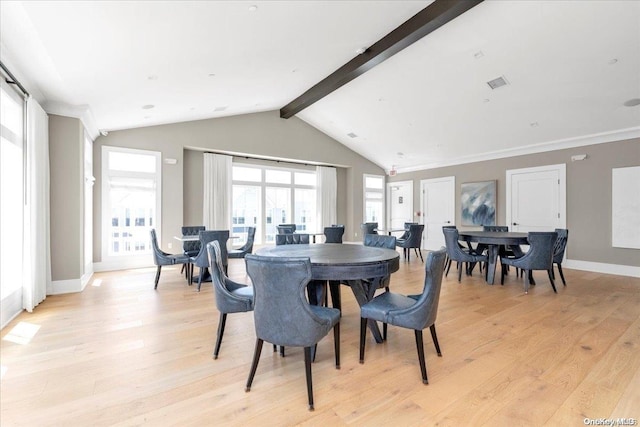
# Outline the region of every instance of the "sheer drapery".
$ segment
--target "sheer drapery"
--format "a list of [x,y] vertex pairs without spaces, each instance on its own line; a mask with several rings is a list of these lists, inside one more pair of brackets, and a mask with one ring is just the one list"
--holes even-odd
[[231,226],[231,205],[232,183],[232,156],[205,153],[203,173],[204,178],[203,211],[203,224],[207,230],[228,230]]
[[316,166],[317,192],[317,214],[319,230],[336,223],[337,215],[337,175],[336,168],[330,167]]
[[50,187],[49,160],[48,115],[33,98],[29,98],[27,104],[26,182],[26,198],[24,231],[24,272],[23,293],[23,308],[30,312],[41,302],[45,299],[47,288],[51,282],[50,239],[50,228],[49,191]]

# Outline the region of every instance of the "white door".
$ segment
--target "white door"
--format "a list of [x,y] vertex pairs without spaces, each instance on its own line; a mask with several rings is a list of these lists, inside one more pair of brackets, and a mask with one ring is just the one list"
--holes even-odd
[[421,222],[425,225],[423,237],[423,248],[435,250],[439,249],[445,245],[442,227],[446,225],[455,225],[455,176],[421,181]]
[[[387,227],[388,230],[395,229],[404,229],[404,222],[413,222],[413,181],[405,181],[401,182],[387,183],[388,209],[387,216],[388,220]],[[398,235],[402,233],[393,233]]]
[[506,214],[507,224],[511,231],[525,232],[532,231],[552,231],[556,228],[565,228],[566,220],[566,169],[565,164],[547,166],[506,171],[507,193]]

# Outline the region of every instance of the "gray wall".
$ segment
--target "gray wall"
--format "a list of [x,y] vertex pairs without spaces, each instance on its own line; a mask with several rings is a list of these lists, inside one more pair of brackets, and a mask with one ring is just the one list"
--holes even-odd
[[84,225],[84,211],[83,207],[84,187],[83,162],[84,142],[84,127],[79,119],[53,115],[49,115],[49,143],[50,183],[51,259],[52,281],[71,280],[81,279],[83,272]]
[[338,170],[338,220],[346,225],[345,240],[353,240],[363,216],[363,173],[384,174],[383,170],[328,136],[295,117],[287,120],[281,119],[277,111],[259,113],[109,132],[107,137],[98,137],[94,144],[94,174],[96,181],[94,188],[94,262],[101,262],[101,145],[161,151],[163,158],[177,158],[177,165],[162,164],[162,248],[169,250],[167,244],[172,241],[172,236],[178,234],[182,225],[201,222],[202,213],[201,196],[202,168],[200,149],[252,156],[267,156],[304,162],[318,162],[330,165],[343,165]]
[[[612,168],[635,166],[640,165],[640,138],[623,141],[514,157],[401,174],[388,178],[388,182],[414,180],[414,206],[420,206],[420,180],[449,176],[456,176],[456,223],[461,224],[460,205],[460,183],[489,180],[497,180],[497,224],[506,224],[506,170],[565,163],[567,184],[567,226],[569,230],[568,259],[634,266],[640,266],[640,251],[634,249],[612,248],[611,243],[612,214],[611,202]],[[588,158],[583,161],[571,162],[570,157],[575,154],[587,154]]]

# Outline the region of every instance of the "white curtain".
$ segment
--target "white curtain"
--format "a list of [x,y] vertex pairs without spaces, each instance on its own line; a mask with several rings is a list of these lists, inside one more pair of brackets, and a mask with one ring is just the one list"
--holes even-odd
[[204,169],[203,220],[203,224],[207,230],[229,230],[231,227],[231,204],[232,182],[232,156],[208,153],[204,153]]
[[317,166],[316,170],[317,184],[317,214],[319,230],[336,223],[337,215],[337,175],[336,168],[330,167]]
[[46,298],[46,291],[51,282],[50,239],[50,220],[49,197],[50,191],[48,121],[48,116],[42,108],[32,97],[27,100],[27,144],[25,153],[26,157],[26,190],[24,255],[23,308],[30,312]]

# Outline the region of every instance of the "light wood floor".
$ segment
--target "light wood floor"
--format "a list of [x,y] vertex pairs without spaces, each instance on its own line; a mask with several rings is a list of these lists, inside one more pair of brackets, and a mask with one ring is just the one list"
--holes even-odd
[[[443,283],[437,326],[443,357],[437,358],[428,331],[424,337],[430,385],[421,384],[413,331],[389,327],[389,341],[376,345],[369,334],[365,365],[358,364],[359,309],[349,289],[342,287],[343,315],[341,323],[342,369],[334,369],[332,333],[320,343],[313,371],[316,412],[308,412],[302,349],[288,348],[284,359],[265,346],[251,392],[244,391],[255,340],[252,313],[230,315],[219,360],[211,359],[218,317],[209,283],[200,294],[187,286],[178,269],[164,268],[157,292],[153,290],[154,269],[96,274],[83,293],[48,297],[32,314],[23,313],[1,332],[1,426],[8,426],[205,425],[357,425],[376,426],[485,425],[582,426],[585,418],[640,418],[640,279],[566,270],[567,286],[554,295],[544,273],[536,273],[538,284],[525,296],[521,280],[511,273],[504,286],[484,284],[477,273],[458,284],[453,273]],[[397,292],[420,293],[424,273],[423,264],[413,259],[392,276],[392,289]],[[231,260],[230,275],[237,280],[246,281],[243,260]]]

